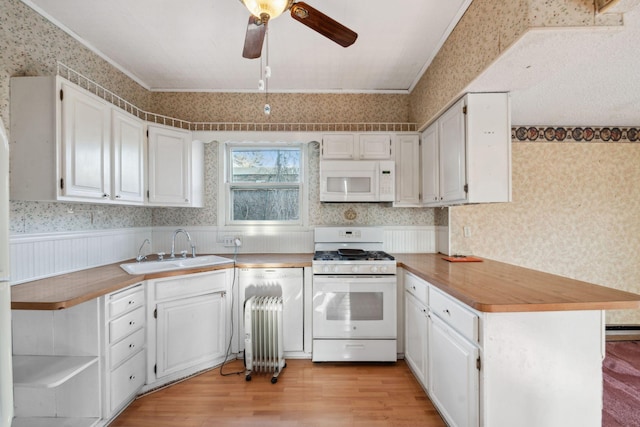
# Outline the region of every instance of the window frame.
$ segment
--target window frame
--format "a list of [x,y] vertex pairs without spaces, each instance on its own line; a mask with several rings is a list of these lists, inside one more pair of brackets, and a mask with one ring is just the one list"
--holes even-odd
[[[220,182],[218,204],[219,219],[223,220],[221,226],[274,226],[295,227],[306,226],[308,222],[308,178],[307,169],[308,153],[307,144],[302,142],[272,141],[227,141],[220,143],[219,156],[220,173],[218,174]],[[299,182],[287,182],[255,183],[231,182],[232,171],[231,164],[231,153],[235,148],[263,150],[285,148],[292,149],[298,149],[300,153],[300,163]],[[232,219],[232,192],[233,188],[262,188],[298,188],[299,214],[297,220],[253,220],[249,221]]]

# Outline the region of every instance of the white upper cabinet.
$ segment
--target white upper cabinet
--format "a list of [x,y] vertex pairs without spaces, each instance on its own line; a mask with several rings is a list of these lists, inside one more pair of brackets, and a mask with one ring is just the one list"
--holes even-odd
[[359,158],[365,160],[382,160],[391,159],[392,150],[391,149],[391,135],[387,134],[361,134],[359,137]]
[[203,197],[203,179],[204,149],[201,141],[192,141],[191,132],[166,126],[149,124],[148,128],[149,146],[149,204],[154,205],[202,207]]
[[61,107],[61,155],[62,159],[61,192],[62,196],[103,199],[110,199],[111,195],[110,120],[110,107],[105,101],[93,96],[78,88],[62,82],[60,87]]
[[511,144],[509,99],[507,93],[483,93],[479,94],[467,94],[453,105],[422,133],[422,167],[423,205],[428,206],[451,205],[469,203],[507,202],[511,200]]
[[420,205],[420,142],[418,134],[400,134],[395,137],[395,144],[396,183],[394,207],[415,207]]
[[121,110],[112,109],[112,191],[114,200],[125,202],[144,203],[146,152],[145,126],[144,122]]
[[327,135],[324,135],[322,139],[321,152],[321,158],[324,159],[347,160],[352,160],[356,159],[356,148],[355,139],[353,134],[331,134]]
[[422,200],[424,204],[438,203],[440,197],[439,182],[439,157],[438,124],[436,121],[423,132],[421,147],[422,151],[421,155],[422,165]]
[[331,134],[323,135],[322,141],[321,154],[321,159],[342,160],[383,160],[392,159],[391,141],[392,135],[388,134],[360,133],[362,134]]
[[74,201],[79,202],[143,204],[145,151],[144,122],[112,105],[95,95],[58,77],[17,77],[11,79],[11,200],[62,201]]

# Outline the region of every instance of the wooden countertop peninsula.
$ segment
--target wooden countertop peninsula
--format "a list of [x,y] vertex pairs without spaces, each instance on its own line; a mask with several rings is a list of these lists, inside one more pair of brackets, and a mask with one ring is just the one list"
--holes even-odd
[[401,254],[396,257],[398,265],[475,309],[482,312],[524,312],[547,311],[633,309],[640,308],[640,295],[521,267],[486,259],[481,262],[450,262],[443,260],[441,254]]
[[[399,266],[425,280],[478,311],[489,312],[515,312],[581,310],[630,309],[640,308],[640,295],[630,293],[499,262],[486,259],[482,262],[452,263],[443,260],[441,254],[401,254],[396,256]],[[121,269],[118,263],[16,285],[11,287],[12,309],[54,310],[67,308],[118,290],[143,280],[209,271],[233,267],[232,263],[208,267],[164,272],[145,275],[129,275]],[[236,259],[236,268],[266,268],[311,267],[313,254],[239,254]],[[220,256],[232,258],[228,253]]]

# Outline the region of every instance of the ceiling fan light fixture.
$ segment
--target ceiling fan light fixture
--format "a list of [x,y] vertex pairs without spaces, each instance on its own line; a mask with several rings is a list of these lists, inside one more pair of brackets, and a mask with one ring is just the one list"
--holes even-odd
[[259,17],[266,15],[271,19],[275,18],[282,14],[286,10],[288,10],[293,2],[293,0],[241,0],[242,2],[252,15]]

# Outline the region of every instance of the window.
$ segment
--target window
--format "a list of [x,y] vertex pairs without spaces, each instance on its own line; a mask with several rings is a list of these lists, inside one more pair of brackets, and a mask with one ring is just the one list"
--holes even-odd
[[249,223],[278,224],[302,224],[301,213],[303,206],[303,163],[304,151],[301,144],[288,144],[266,143],[248,145],[228,143],[226,153],[226,180],[228,207],[228,223],[235,224]]

